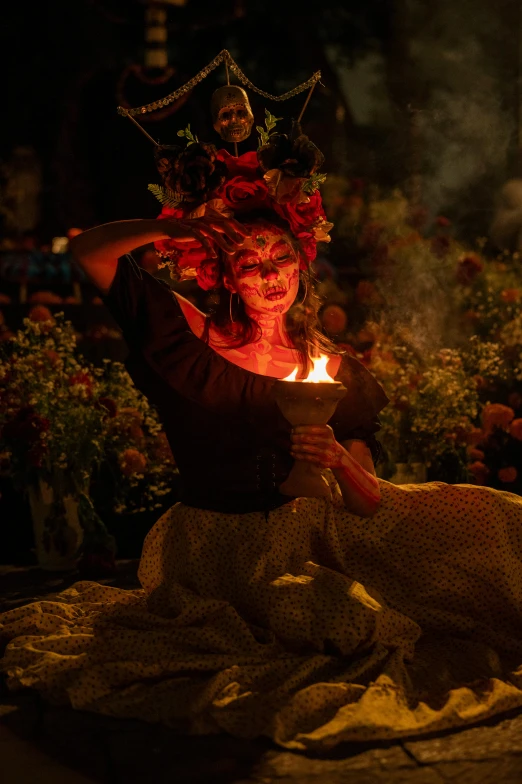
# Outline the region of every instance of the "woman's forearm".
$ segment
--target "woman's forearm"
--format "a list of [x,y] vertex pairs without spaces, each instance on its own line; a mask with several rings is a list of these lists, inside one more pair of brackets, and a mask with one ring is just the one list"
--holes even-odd
[[354,514],[365,517],[371,517],[378,508],[381,499],[378,479],[359,464],[345,448],[341,447],[342,451],[337,467],[332,469],[340,488],[346,508]]
[[151,219],[136,219],[109,223],[101,225],[83,232],[71,240],[71,251],[78,263],[87,271],[89,267],[105,263],[111,259],[115,260],[139,247],[171,236],[168,231],[170,221]]

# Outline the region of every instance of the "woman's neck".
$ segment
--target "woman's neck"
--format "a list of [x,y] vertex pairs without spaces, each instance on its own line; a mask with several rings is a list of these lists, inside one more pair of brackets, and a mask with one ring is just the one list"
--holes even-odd
[[247,315],[257,324],[261,331],[261,340],[265,341],[271,345],[280,346],[293,347],[292,341],[289,338],[285,323],[285,314],[266,314],[246,308]]

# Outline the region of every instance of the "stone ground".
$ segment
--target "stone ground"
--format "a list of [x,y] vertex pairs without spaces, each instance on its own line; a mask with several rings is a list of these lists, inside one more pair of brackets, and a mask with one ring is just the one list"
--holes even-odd
[[[503,715],[462,731],[441,733],[418,740],[376,744],[346,744],[323,757],[285,751],[266,740],[245,741],[227,736],[182,737],[164,727],[133,720],[116,720],[94,714],[49,706],[33,691],[10,693],[0,681],[0,784],[135,784],[289,784],[442,784],[447,781],[462,784],[520,784],[522,780],[522,711]],[[77,575],[46,574],[35,567],[0,567],[0,612],[62,589],[78,579]],[[124,588],[136,587],[137,560],[118,562],[118,574],[98,581]]]

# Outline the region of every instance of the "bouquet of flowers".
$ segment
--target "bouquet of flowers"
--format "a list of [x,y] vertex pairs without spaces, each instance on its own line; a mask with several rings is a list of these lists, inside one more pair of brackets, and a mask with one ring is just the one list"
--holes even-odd
[[[33,308],[22,329],[0,344],[0,464],[4,475],[9,475],[20,490],[36,489],[42,481],[53,490],[55,500],[70,496],[79,502],[79,517],[84,530],[83,551],[102,547],[114,551],[114,543],[94,509],[91,499],[92,484],[103,474],[112,476],[110,494],[115,511],[136,511],[162,507],[161,498],[170,492],[173,475],[177,470],[156,413],[134,386],[122,364],[108,361],[101,367],[95,367],[84,361],[76,351],[76,336],[72,325],[59,314],[55,317],[42,305]],[[59,543],[64,531],[55,525],[46,533]]]

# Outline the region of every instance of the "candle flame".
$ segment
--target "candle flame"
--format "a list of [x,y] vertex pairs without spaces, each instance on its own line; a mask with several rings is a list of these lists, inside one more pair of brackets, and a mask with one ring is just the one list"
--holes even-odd
[[[318,358],[310,357],[313,367],[306,378],[299,380],[306,383],[335,383],[334,379],[329,375],[326,369],[326,366],[329,361],[329,356],[322,354]],[[293,372],[283,379],[285,381],[296,381],[296,379],[298,369],[297,365]]]

